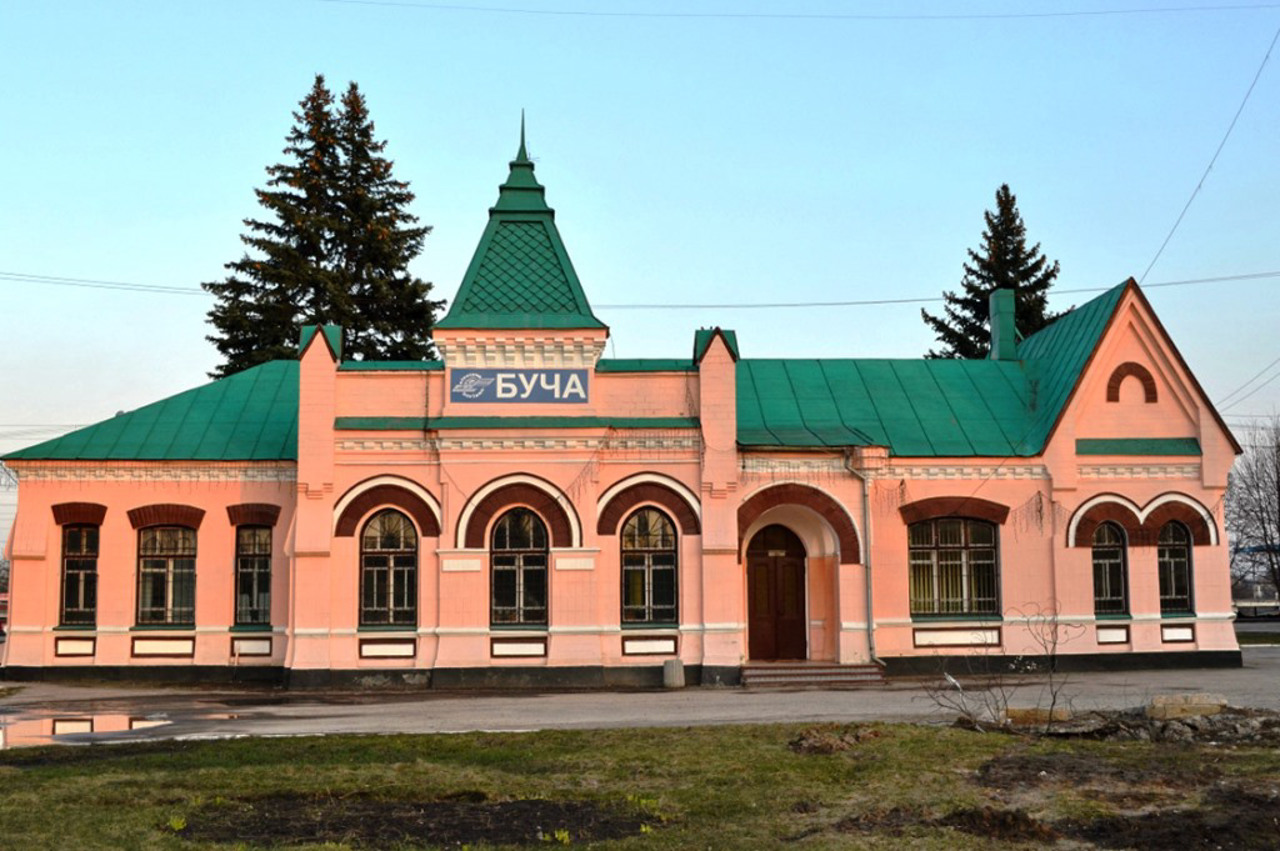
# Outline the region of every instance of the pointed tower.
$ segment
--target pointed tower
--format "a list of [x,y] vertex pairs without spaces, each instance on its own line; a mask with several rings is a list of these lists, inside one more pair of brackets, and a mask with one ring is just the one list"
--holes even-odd
[[[589,405],[589,376],[607,341],[608,329],[593,314],[557,228],[554,211],[545,203],[545,190],[534,175],[534,164],[528,157],[522,116],[520,145],[478,245],[457,294],[446,316],[435,324],[434,339],[448,368],[450,392],[446,405],[457,413],[473,413],[475,405],[527,403],[574,403],[582,414]],[[512,370],[521,374],[511,379]]]

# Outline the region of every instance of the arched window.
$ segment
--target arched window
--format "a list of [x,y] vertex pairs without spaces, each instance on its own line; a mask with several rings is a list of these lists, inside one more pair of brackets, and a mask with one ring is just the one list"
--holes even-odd
[[1128,613],[1127,590],[1127,567],[1126,544],[1123,531],[1114,522],[1103,522],[1093,531],[1092,554],[1095,614],[1124,614]]
[[195,625],[194,610],[196,550],[196,530],[182,526],[151,526],[139,530],[139,587],[137,607],[137,621],[139,625],[158,625],[188,627]]
[[999,614],[999,605],[996,528],[986,521],[964,518],[939,518],[911,524],[909,528],[909,537],[911,614],[918,615],[975,614]]
[[1181,522],[1170,521],[1161,528],[1158,539],[1158,566],[1161,614],[1193,614],[1192,590],[1191,534]]
[[395,510],[384,510],[368,520],[361,538],[361,582],[360,625],[365,626],[390,625],[417,625],[417,585],[418,539],[416,530],[409,518]]
[[622,623],[627,624],[677,624],[677,541],[672,521],[664,513],[652,508],[642,508],[631,515],[623,527],[621,541],[622,585]]
[[92,626],[96,624],[96,572],[99,547],[99,527],[95,525],[69,525],[63,527],[63,573],[61,626]]
[[546,625],[548,621],[547,594],[548,538],[546,526],[538,515],[526,508],[515,508],[505,513],[494,526],[491,539],[491,625],[496,626],[529,625]]

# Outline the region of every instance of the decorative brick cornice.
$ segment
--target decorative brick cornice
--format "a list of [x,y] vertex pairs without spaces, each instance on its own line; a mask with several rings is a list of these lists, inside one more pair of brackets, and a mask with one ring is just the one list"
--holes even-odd
[[83,525],[102,525],[108,508],[100,504],[84,502],[71,502],[52,505],[52,511],[56,525],[78,524]]
[[152,526],[165,525],[181,526],[198,529],[205,514],[205,510],[191,506],[176,504],[154,504],[129,510],[127,514],[134,530]]
[[261,503],[244,503],[227,506],[228,519],[232,526],[248,525],[259,526],[274,526],[277,522],[282,508],[277,505]]

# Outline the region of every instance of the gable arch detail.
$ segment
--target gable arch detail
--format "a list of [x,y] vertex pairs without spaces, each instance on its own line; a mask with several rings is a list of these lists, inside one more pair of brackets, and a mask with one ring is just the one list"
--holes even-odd
[[527,506],[540,516],[548,527],[552,546],[558,548],[580,547],[582,539],[580,523],[571,503],[565,495],[549,482],[534,476],[519,474],[493,480],[481,488],[469,499],[460,516],[458,527],[458,541],[467,549],[483,549],[487,547],[487,532],[492,522],[509,507]]
[[336,537],[350,537],[355,535],[361,520],[373,510],[380,507],[394,507],[411,517],[418,527],[420,535],[427,537],[439,537],[441,528],[439,503],[432,494],[411,480],[396,476],[379,476],[361,482],[349,489],[337,503],[334,510],[335,522],[334,533]]
[[839,542],[841,564],[861,564],[861,544],[857,528],[844,506],[829,494],[812,486],[795,483],[780,483],[762,488],[747,499],[738,507],[738,549],[741,557],[746,533],[764,512],[786,505],[798,505],[807,508],[821,517],[830,527]]
[[1106,394],[1106,401],[1110,403],[1116,403],[1120,401],[1120,389],[1126,378],[1135,377],[1142,384],[1145,404],[1154,404],[1158,402],[1157,386],[1151,373],[1145,366],[1135,362],[1125,362],[1116,367],[1109,378]]
[[644,504],[654,504],[663,508],[675,521],[684,535],[701,534],[700,517],[700,505],[691,491],[676,480],[657,474],[636,474],[620,481],[609,488],[600,499],[597,505],[597,535],[616,535],[623,518],[635,508]]
[[1211,512],[1197,500],[1185,494],[1170,492],[1156,497],[1140,508],[1131,500],[1117,494],[1100,494],[1083,503],[1072,516],[1068,526],[1067,547],[1091,547],[1094,532],[1100,524],[1110,521],[1122,527],[1131,547],[1157,546],[1160,529],[1169,521],[1181,522],[1191,534],[1193,545],[1216,545],[1218,541],[1218,529]]

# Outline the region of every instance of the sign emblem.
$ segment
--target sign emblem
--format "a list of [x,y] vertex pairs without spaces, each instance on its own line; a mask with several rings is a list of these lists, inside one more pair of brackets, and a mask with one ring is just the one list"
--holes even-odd
[[467,399],[472,400],[479,398],[487,387],[495,382],[495,378],[484,378],[476,372],[464,374],[453,388],[453,392],[462,396]]
[[504,369],[479,368],[464,370],[450,370],[450,401],[456,403],[487,403],[510,404],[533,403],[571,403],[584,404],[588,402],[588,369]]

